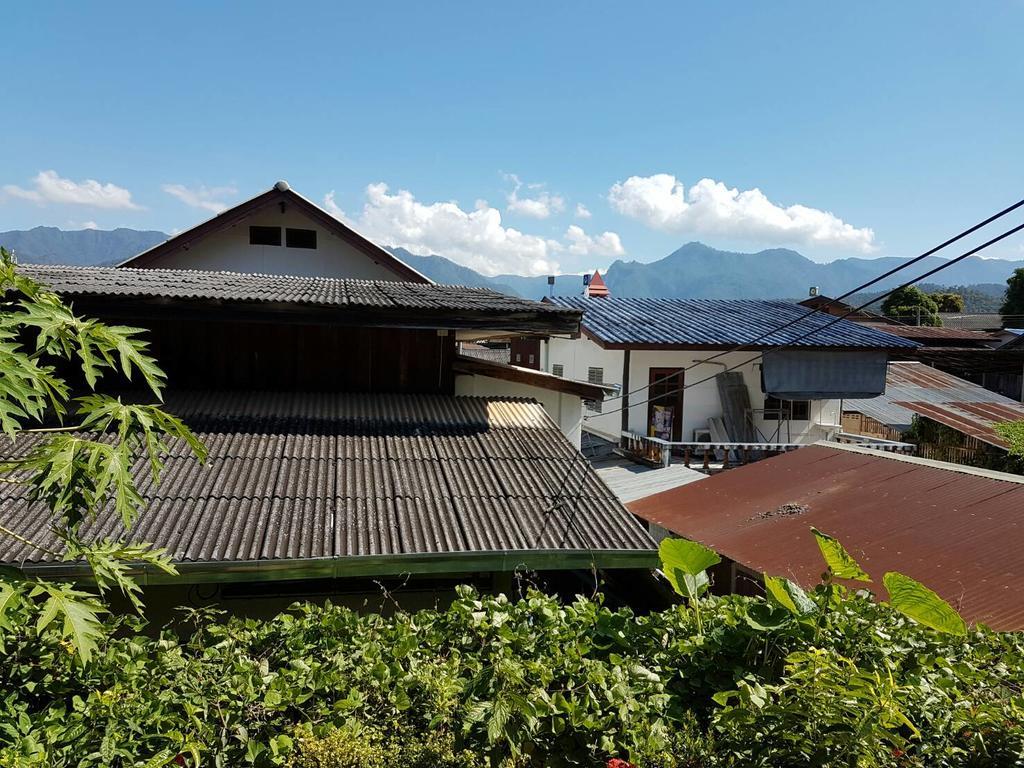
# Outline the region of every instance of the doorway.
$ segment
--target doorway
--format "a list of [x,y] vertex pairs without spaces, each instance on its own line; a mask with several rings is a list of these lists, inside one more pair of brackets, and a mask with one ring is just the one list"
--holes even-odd
[[648,436],[660,437],[675,442],[681,441],[685,375],[685,370],[678,368],[649,368],[647,430]]

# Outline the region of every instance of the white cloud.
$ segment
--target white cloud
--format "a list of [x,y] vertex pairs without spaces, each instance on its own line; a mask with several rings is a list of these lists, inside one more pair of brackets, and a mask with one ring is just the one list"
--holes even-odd
[[514,184],[514,188],[507,196],[507,212],[538,219],[547,219],[553,214],[560,213],[565,210],[565,200],[560,196],[551,194],[545,190],[543,184],[535,184],[527,185],[527,189],[536,190],[533,197],[520,197],[519,193],[524,185],[516,175],[507,173],[506,178]]
[[758,189],[739,191],[711,179],[702,179],[687,191],[675,175],[657,174],[649,177],[634,176],[612,186],[609,192],[609,201],[614,209],[653,228],[674,233],[691,232],[704,235],[714,235],[777,244],[787,243],[809,246],[828,246],[867,252],[875,251],[873,230],[869,228],[855,228],[829,212],[801,205],[794,205],[784,208],[772,202]]
[[323,202],[323,206],[330,214],[346,223],[351,223],[344,211],[336,204],[335,195],[335,191],[333,189],[324,196]]
[[134,203],[128,190],[111,183],[104,184],[92,179],[76,182],[60,177],[55,170],[42,171],[34,178],[32,188],[24,188],[10,184],[2,188],[3,196],[27,200],[43,205],[49,203],[82,205],[96,208],[141,210],[142,207]]
[[418,254],[437,254],[488,275],[507,273],[535,275],[558,273],[558,255],[567,253],[576,256],[619,256],[625,252],[617,233],[607,232],[592,238],[576,225],[570,226],[561,240],[525,233],[503,224],[501,212],[480,199],[472,211],[463,210],[456,202],[421,203],[407,190],[391,192],[386,184],[378,183],[366,187],[366,202],[358,216],[348,216],[336,202],[334,190],[325,195],[323,205],[326,210],[382,245],[401,247]]
[[209,187],[202,185],[192,188],[179,184],[162,184],[163,191],[171,195],[190,207],[199,208],[215,213],[220,213],[228,208],[228,204],[223,202],[221,198],[235,196],[238,190],[233,186]]
[[593,216],[591,212],[583,203],[577,203],[575,210],[575,214],[576,218],[583,219],[589,219]]
[[[359,217],[351,222],[364,234],[379,243],[393,247],[402,247],[419,254],[439,254],[485,274],[512,272],[523,274],[546,274],[557,271],[558,265],[550,257],[560,246],[555,242],[503,226],[500,211],[485,204],[472,211],[464,211],[454,202],[419,203],[406,189],[391,195],[386,183],[369,184],[366,190],[367,200]],[[335,203],[332,192],[325,197],[324,203],[327,210],[345,220],[350,221]]]
[[619,235],[608,231],[596,236],[589,236],[579,225],[569,225],[565,235],[565,240],[569,243],[568,248],[569,252],[576,255],[590,256],[617,257],[625,254]]
[[89,229],[94,230],[99,228],[96,222],[91,220],[87,220],[81,224],[81,229]]

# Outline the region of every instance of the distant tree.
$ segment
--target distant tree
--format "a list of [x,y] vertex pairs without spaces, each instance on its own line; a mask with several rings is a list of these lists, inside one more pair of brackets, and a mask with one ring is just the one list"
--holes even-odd
[[886,298],[881,307],[882,311],[886,316],[901,320],[902,322],[914,324],[920,316],[920,325],[935,326],[942,326],[941,320],[938,316],[939,307],[934,299],[915,286],[909,286],[895,291]]
[[951,313],[963,312],[965,308],[965,301],[963,296],[958,293],[952,292],[936,292],[928,295],[937,303],[939,312],[953,312]]
[[1003,327],[1022,327],[1024,319],[1020,316],[1024,315],[1024,268],[1017,268],[1007,281],[1007,288],[1004,301],[999,311],[1003,316]]

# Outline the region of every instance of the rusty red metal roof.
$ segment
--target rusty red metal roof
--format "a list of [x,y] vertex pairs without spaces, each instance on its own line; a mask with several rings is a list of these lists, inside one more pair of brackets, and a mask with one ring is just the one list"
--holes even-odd
[[818,583],[824,566],[810,529],[811,525],[839,539],[874,579],[873,591],[886,598],[880,579],[888,571],[901,571],[931,587],[959,610],[968,622],[982,622],[1000,630],[1024,630],[1024,477],[837,444],[819,444],[741,467],[627,504],[631,512],[676,534],[700,542],[736,562],[757,572],[786,576],[808,588]]
[[877,398],[844,401],[844,410],[860,412],[884,424],[897,428],[909,428],[915,414],[943,424],[996,447],[1005,449],[1009,446],[993,429],[994,423],[1024,420],[1024,405],[980,386],[919,362],[889,361],[885,393]]

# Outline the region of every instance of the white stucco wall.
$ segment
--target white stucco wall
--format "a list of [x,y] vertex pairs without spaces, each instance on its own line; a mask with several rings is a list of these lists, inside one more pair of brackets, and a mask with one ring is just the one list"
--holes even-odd
[[466,396],[499,397],[517,397],[532,398],[540,403],[570,441],[577,449],[581,445],[583,414],[583,403],[579,397],[546,389],[509,381],[477,375],[457,375],[455,379],[455,394]]
[[[330,232],[294,208],[288,208],[283,214],[276,205],[264,209],[227,229],[205,237],[187,250],[165,256],[151,266],[166,268],[241,272],[397,281],[403,278]],[[317,231],[317,249],[288,248],[284,244],[286,226]],[[273,226],[282,228],[282,246],[249,245],[249,226]]]
[[[808,421],[766,421],[763,417],[764,394],[761,390],[760,365],[757,361],[735,369],[743,375],[747,386],[755,423],[764,441],[805,443],[825,439],[832,430],[818,425],[840,424],[840,400],[811,401]],[[563,364],[565,377],[587,381],[589,367],[603,367],[603,384],[623,386],[623,351],[605,349],[583,336],[575,340],[553,338],[547,344],[546,363],[548,372],[554,364]],[[697,360],[712,356],[715,352],[697,351],[655,351],[633,350],[630,357],[629,390],[645,387],[630,395],[629,430],[641,434],[647,434],[647,385],[651,368],[688,368]],[[722,408],[714,376],[724,370],[722,365],[705,363],[686,371],[685,384],[689,385],[704,379],[710,379],[687,389],[684,394],[682,430],[682,441],[692,441],[694,429],[706,429],[708,417],[722,417]],[[621,412],[614,412],[622,406],[621,399],[607,399],[603,405],[603,414],[586,411],[586,429],[616,441],[621,431]],[[724,355],[714,361],[729,368],[753,358],[753,352],[741,352]]]

